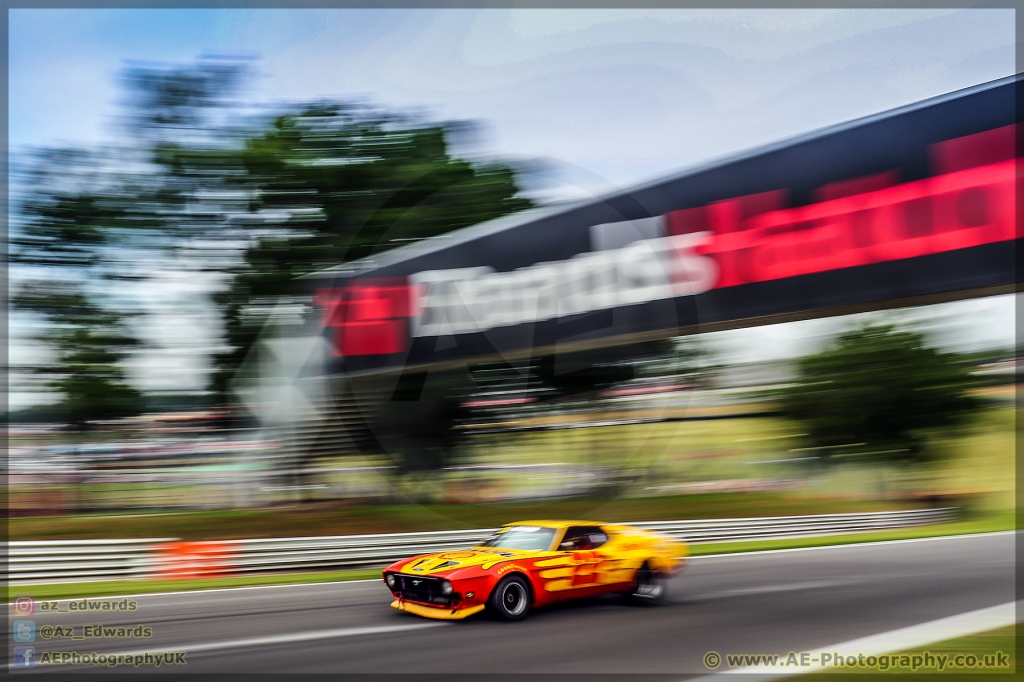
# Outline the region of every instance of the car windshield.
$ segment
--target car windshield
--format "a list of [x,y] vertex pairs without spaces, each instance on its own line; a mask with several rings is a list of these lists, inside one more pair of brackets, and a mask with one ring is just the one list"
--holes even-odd
[[479,546],[506,548],[524,550],[549,550],[556,530],[535,526],[511,526],[501,529]]

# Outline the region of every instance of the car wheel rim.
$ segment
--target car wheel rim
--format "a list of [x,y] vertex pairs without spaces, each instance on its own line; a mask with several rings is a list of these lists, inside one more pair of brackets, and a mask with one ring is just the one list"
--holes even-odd
[[662,591],[662,585],[652,582],[640,586],[638,590],[639,597],[640,596],[653,599],[659,597]]
[[643,598],[656,599],[661,595],[663,588],[659,581],[653,579],[649,571],[642,571],[638,577],[635,596]]
[[524,587],[518,583],[513,582],[507,585],[503,591],[502,598],[503,607],[508,614],[513,615],[519,615],[526,609],[526,596]]

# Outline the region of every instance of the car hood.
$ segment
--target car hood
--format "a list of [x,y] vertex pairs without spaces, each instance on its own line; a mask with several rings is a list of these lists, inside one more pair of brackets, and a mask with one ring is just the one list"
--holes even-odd
[[474,549],[442,552],[414,557],[404,564],[399,570],[403,573],[417,575],[427,575],[458,570],[478,566],[485,570],[498,563],[512,560],[539,557],[553,554],[552,552],[535,550],[519,550],[503,548],[472,548]]

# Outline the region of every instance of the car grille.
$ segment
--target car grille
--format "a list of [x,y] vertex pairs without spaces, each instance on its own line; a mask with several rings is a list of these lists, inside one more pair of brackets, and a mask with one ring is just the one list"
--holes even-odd
[[444,595],[441,590],[442,584],[440,579],[432,577],[407,575],[395,573],[396,584],[394,590],[401,592],[403,598],[408,600],[436,604],[449,604],[449,597]]

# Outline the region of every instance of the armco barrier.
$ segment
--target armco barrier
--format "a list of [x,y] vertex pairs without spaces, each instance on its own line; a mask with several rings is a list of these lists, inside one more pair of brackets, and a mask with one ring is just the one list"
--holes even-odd
[[[16,583],[34,583],[154,577],[159,578],[207,577],[243,573],[379,566],[415,554],[471,547],[495,529],[384,534],[281,538],[207,542],[186,542],[170,539],[42,541],[18,541],[9,543],[6,581]],[[898,511],[798,516],[641,522],[628,524],[696,543],[707,543],[763,539],[777,539],[848,533],[929,524],[951,520],[956,510],[949,508]]]
[[8,543],[6,579],[10,582],[23,581],[66,581],[148,577],[151,573],[155,548],[161,544],[171,542],[172,538],[126,539],[36,541],[13,541]]

